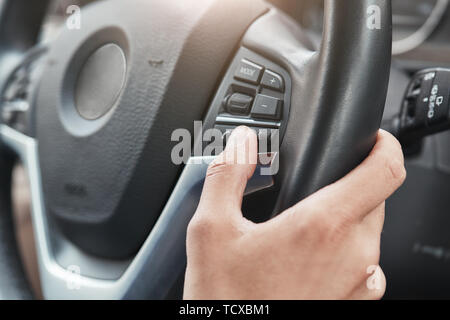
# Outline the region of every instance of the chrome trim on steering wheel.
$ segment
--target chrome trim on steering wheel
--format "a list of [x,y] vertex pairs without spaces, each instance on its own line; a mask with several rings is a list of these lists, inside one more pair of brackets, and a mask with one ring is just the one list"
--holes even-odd
[[[141,248],[119,280],[101,280],[77,274],[60,266],[55,259],[52,249],[52,236],[45,210],[41,181],[38,154],[38,142],[34,139],[23,134],[5,125],[0,125],[0,141],[12,149],[20,158],[26,169],[30,183],[32,207],[32,216],[41,281],[44,297],[48,299],[101,299],[146,298],[163,299],[167,293],[161,288],[168,288],[176,281],[180,271],[185,267],[185,240],[186,228],[197,206],[207,168],[215,157],[191,157],[185,167],[172,194],[162,212],[156,224]],[[258,168],[254,176],[249,182],[246,190],[247,194],[273,186],[273,177],[261,175]],[[174,270],[171,274],[161,272],[168,269]],[[162,278],[161,274],[166,274],[167,278]],[[162,255],[166,259],[159,259]]]

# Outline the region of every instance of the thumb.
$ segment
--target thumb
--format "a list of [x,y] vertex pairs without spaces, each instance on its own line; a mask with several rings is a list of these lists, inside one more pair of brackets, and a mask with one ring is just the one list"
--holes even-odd
[[241,210],[242,200],[248,179],[252,176],[255,170],[257,161],[257,142],[256,133],[247,127],[242,126],[235,129],[230,136],[225,149],[210,165],[207,172],[199,206],[197,211],[209,214],[237,213],[241,214]]

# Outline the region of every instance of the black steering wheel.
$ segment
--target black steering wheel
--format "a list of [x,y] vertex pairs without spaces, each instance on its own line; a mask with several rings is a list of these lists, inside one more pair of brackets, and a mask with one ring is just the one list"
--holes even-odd
[[[243,124],[256,129],[276,129],[282,142],[278,151],[279,169],[275,176],[264,176],[257,172],[248,185],[245,205],[250,215],[264,206],[266,213],[255,220],[267,219],[343,176],[360,163],[373,147],[382,117],[388,85],[391,55],[391,0],[326,0],[323,38],[319,52],[314,50],[302,28],[289,17],[264,1],[220,0],[167,0],[99,1],[82,8],[80,29],[64,28],[58,38],[47,46],[33,47],[47,1],[30,4],[24,0],[4,1],[0,23],[0,82],[2,89],[0,136],[3,146],[1,197],[7,204],[1,210],[0,228],[9,229],[8,241],[0,241],[0,274],[13,274],[14,280],[23,277],[19,270],[9,214],[8,191],[11,151],[24,163],[30,181],[33,223],[42,289],[45,298],[156,298],[179,297],[185,266],[185,243],[186,227],[196,208],[209,159],[193,154],[182,167],[171,161],[173,130],[183,128],[194,134],[194,121],[203,121],[203,130],[214,127],[226,131]],[[0,297],[26,295],[23,282],[0,279]],[[22,15],[31,15],[27,21]]]

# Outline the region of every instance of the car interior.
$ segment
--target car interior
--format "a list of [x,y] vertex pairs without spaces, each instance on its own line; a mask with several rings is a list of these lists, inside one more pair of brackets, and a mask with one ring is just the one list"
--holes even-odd
[[387,278],[386,300],[409,299],[450,299],[450,218],[446,218],[450,207],[450,0],[7,0],[0,0],[0,299],[182,299],[186,261],[186,229],[198,203],[207,166],[194,161],[202,157],[203,141],[192,139],[193,152],[183,164],[172,164],[173,132],[180,127],[194,133],[194,121],[202,121],[203,130],[217,128],[225,135],[241,124],[252,127],[260,138],[267,130],[277,130],[281,146],[270,154],[278,159],[276,175],[264,176],[258,168],[247,187],[243,204],[244,215],[252,221],[263,222],[351,171],[371,152],[379,127],[393,133],[402,144],[408,176],[404,184],[386,203],[386,220],[382,235],[380,264]]

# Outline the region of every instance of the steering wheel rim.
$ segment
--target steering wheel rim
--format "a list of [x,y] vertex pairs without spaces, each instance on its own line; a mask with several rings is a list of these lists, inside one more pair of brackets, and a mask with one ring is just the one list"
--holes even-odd
[[[2,44],[0,51],[0,88],[4,87],[4,81],[8,77],[12,70],[21,60],[25,50],[30,49],[37,40],[39,28],[42,22],[48,1],[42,1],[38,3],[31,3],[20,1],[3,1],[0,7],[0,41]],[[15,231],[11,209],[11,194],[9,188],[2,187],[0,190],[0,221],[1,235],[0,262],[0,299],[29,299],[33,296],[23,269],[16,243]],[[3,150],[4,146],[0,138],[0,158],[1,186],[10,186],[11,182],[11,173],[16,157],[7,150]],[[18,20],[23,22],[19,27],[16,24]],[[14,30],[15,36],[10,36],[14,33],[10,30]],[[2,121],[0,118],[0,126]]]
[[[260,40],[261,31],[256,23],[252,26],[244,39],[244,44],[255,50],[264,50],[274,59],[284,59],[287,66],[295,69],[295,64],[287,61],[292,51],[307,56],[302,58],[307,64],[305,73],[316,77],[307,78],[300,74],[293,82],[293,100],[300,101],[299,105],[291,111],[287,134],[280,151],[286,157],[280,157],[281,161],[280,168],[290,168],[280,172],[278,178],[282,187],[274,213],[281,212],[321,188],[334,182],[345,175],[358,165],[369,153],[374,145],[384,110],[390,73],[392,42],[392,11],[390,1],[360,1],[348,2],[344,5],[338,1],[325,1],[324,31],[320,51],[312,56],[302,50],[302,44],[296,48],[281,42],[277,46],[285,50],[276,52],[266,47],[267,39]],[[380,29],[369,29],[371,10],[380,10]],[[264,19],[271,20],[268,14]],[[309,93],[304,101],[305,92]],[[268,36],[276,39],[274,34]],[[268,25],[275,23],[269,20]],[[290,70],[293,75],[295,70]]]
[[[252,13],[238,22],[233,30],[232,36],[225,40],[228,54],[221,55],[219,65],[227,66],[227,59],[234,54],[236,46],[245,48],[284,68],[292,79],[292,103],[280,152],[280,171],[275,180],[255,176],[254,185],[248,188],[248,193],[274,185],[279,187],[278,199],[273,212],[278,213],[322,187],[337,180],[359,164],[372,149],[383,112],[389,77],[392,37],[390,0],[348,0],[344,2],[327,0],[323,40],[320,52],[312,52],[304,34],[298,25],[279,11],[261,2],[250,5],[244,1],[233,1],[226,5],[219,5],[211,0],[204,14],[203,24],[220,10],[233,8]],[[67,290],[67,278],[73,276],[73,270],[69,272],[54,259],[50,242],[62,240],[60,235],[55,238],[54,224],[46,214],[45,197],[42,192],[41,170],[42,162],[39,158],[39,140],[19,132],[5,125],[1,125],[0,132],[3,142],[21,157],[29,172],[32,190],[33,215],[44,296],[51,298],[165,298],[184,270],[185,256],[185,234],[187,225],[196,207],[207,165],[213,158],[203,158],[199,166],[194,156],[188,161],[155,225],[136,255],[120,263],[112,262],[110,257],[90,259],[91,263],[96,263],[104,269],[112,265],[124,271],[117,273],[117,278],[96,279],[88,275],[77,276],[81,290]],[[370,8],[378,8],[380,28],[369,28],[368,17],[374,13]],[[75,252],[80,260],[87,256],[67,240],[63,244]],[[205,117],[205,126],[211,125],[211,111]],[[367,59],[355,59],[363,54]],[[212,38],[217,35],[211,32],[208,36]],[[192,34],[185,39],[193,41]],[[213,78],[220,78],[218,71]],[[39,136],[39,122],[37,139],[46,135]]]

